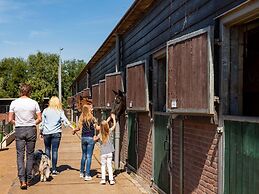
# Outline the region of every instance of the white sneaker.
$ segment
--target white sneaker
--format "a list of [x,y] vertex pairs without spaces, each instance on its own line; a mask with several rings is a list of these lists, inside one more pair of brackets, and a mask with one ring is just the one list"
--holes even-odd
[[55,170],[52,171],[52,176],[56,176],[59,175],[59,172]]
[[80,178],[84,178],[84,173],[80,173]]
[[110,180],[110,185],[114,185],[115,183],[115,181],[114,180]]
[[84,180],[87,181],[93,180],[92,179],[92,177],[87,175],[86,175]]
[[100,182],[101,186],[102,185],[106,184],[106,182],[103,178]]

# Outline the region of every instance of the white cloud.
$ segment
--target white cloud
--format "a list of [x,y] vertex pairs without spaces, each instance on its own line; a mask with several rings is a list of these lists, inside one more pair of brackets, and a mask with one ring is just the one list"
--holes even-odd
[[15,46],[23,44],[23,42],[18,41],[18,42],[6,40],[4,40],[1,42],[7,45]]
[[32,11],[28,9],[28,5],[23,1],[7,0],[0,0],[0,23],[9,23],[13,21],[22,20],[31,17],[32,13],[33,13]]
[[42,37],[47,36],[51,33],[47,30],[37,31],[39,30],[32,30],[29,35],[30,38]]

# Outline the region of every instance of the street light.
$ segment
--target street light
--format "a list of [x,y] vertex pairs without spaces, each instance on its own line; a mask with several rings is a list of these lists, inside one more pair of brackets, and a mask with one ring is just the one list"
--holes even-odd
[[58,79],[59,93],[59,98],[61,103],[62,101],[62,92],[61,89],[62,91],[61,87],[62,89],[61,84],[61,69],[62,71],[61,66],[61,52],[63,49],[64,48],[60,48],[59,53],[59,60],[58,75]]

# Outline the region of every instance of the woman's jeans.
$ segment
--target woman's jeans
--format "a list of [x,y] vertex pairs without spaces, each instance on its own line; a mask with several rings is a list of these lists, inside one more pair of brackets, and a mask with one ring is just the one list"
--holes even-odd
[[[18,176],[21,182],[22,181],[30,181],[32,178],[32,169],[34,157],[34,152],[36,140],[36,127],[34,126],[24,126],[22,127],[16,127],[15,130],[16,147],[17,155],[17,160]],[[24,164],[24,159],[25,149],[26,147],[26,168]]]
[[90,169],[92,160],[92,156],[95,143],[93,139],[93,137],[82,137],[81,141],[82,151],[82,157],[81,162],[80,173],[84,173],[85,167],[86,164],[86,169],[85,174],[86,176],[90,176]]
[[[58,149],[60,144],[61,136],[61,132],[57,132],[59,133],[49,134],[44,134],[44,138],[45,150],[46,155],[51,159],[52,159],[52,172],[58,170],[56,169],[57,167],[58,153]],[[52,148],[52,158],[50,154]]]

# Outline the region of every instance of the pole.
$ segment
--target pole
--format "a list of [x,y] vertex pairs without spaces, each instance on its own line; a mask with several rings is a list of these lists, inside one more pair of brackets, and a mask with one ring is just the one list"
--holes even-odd
[[[120,166],[120,156],[119,152],[120,148],[120,124],[118,120],[116,123],[115,134],[115,153],[114,158],[115,166],[115,170],[119,170]],[[118,72],[120,65],[120,38],[118,34],[116,34],[116,63],[115,68],[117,73]],[[119,120],[119,118],[117,119]]]
[[61,78],[61,71],[62,73],[61,64],[61,52],[63,49],[64,48],[60,48],[59,53],[59,59],[58,74],[58,80],[59,94],[59,99],[61,103],[62,101],[62,93]]

